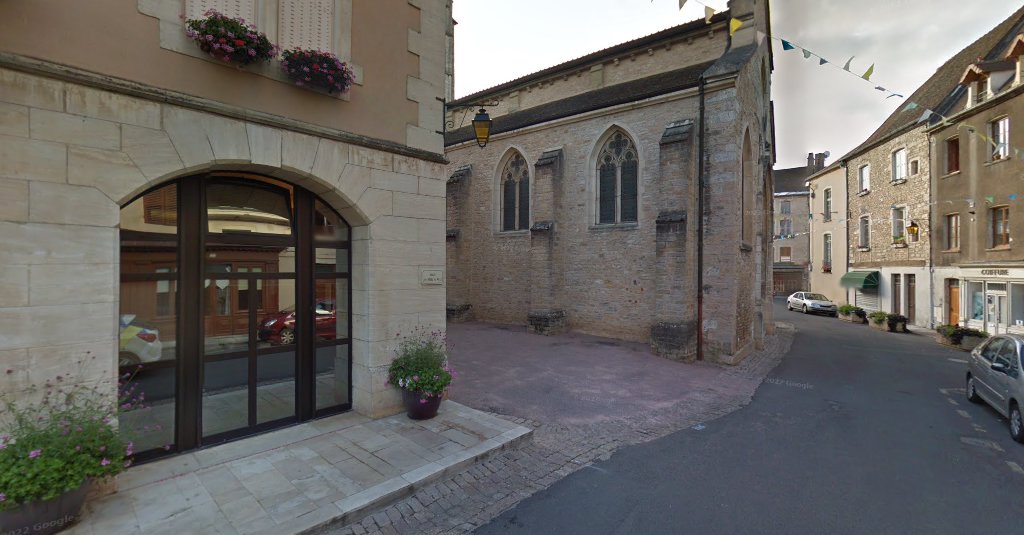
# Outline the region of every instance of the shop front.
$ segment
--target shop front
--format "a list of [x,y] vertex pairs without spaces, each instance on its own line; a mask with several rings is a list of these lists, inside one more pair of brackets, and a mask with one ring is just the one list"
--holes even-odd
[[964,325],[994,334],[1010,332],[1024,333],[1024,268],[999,267],[989,268],[960,268],[960,277],[955,286],[956,292],[960,298],[960,318]]

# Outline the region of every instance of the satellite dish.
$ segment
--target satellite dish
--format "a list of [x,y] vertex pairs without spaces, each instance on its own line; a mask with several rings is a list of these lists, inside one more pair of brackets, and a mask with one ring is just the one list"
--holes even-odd
[[824,153],[824,157],[827,158],[830,156],[830,151],[825,151]]

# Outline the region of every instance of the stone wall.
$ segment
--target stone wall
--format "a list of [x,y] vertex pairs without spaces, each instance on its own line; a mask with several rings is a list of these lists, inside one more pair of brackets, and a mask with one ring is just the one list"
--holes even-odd
[[215,113],[217,104],[195,99],[195,108],[128,96],[109,88],[110,80],[97,78],[95,87],[0,67],[0,360],[11,373],[0,374],[0,393],[17,392],[53,376],[87,353],[96,357],[83,371],[83,377],[114,377],[116,373],[119,263],[119,209],[139,194],[163,182],[186,175],[213,170],[239,170],[269,175],[309,189],[335,208],[352,225],[353,359],[354,408],[363,414],[378,415],[397,411],[399,400],[396,390],[383,385],[395,332],[408,332],[416,325],[442,330],[445,324],[445,287],[421,284],[421,269],[445,269],[445,187],[442,164],[298,131],[291,122],[244,121]]

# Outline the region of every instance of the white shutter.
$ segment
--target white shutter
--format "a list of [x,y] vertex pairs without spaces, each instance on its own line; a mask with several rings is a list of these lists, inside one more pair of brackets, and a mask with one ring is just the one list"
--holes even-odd
[[257,24],[257,17],[256,0],[186,0],[186,9],[185,13],[186,19],[200,19],[207,10],[213,9],[231,18],[241,18],[251,24]]
[[877,289],[855,289],[855,305],[863,309],[868,312],[879,311],[879,295]]
[[333,33],[335,0],[280,0],[279,7],[279,13],[278,42],[282,49],[301,48],[333,52]]

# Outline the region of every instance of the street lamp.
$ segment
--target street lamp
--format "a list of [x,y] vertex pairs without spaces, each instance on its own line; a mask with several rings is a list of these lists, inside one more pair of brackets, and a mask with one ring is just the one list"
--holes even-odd
[[920,229],[917,223],[912,220],[908,226],[907,224],[907,232],[912,236],[917,237]]
[[484,148],[488,144],[492,122],[492,121],[484,108],[481,107],[472,121],[477,143],[480,148]]

